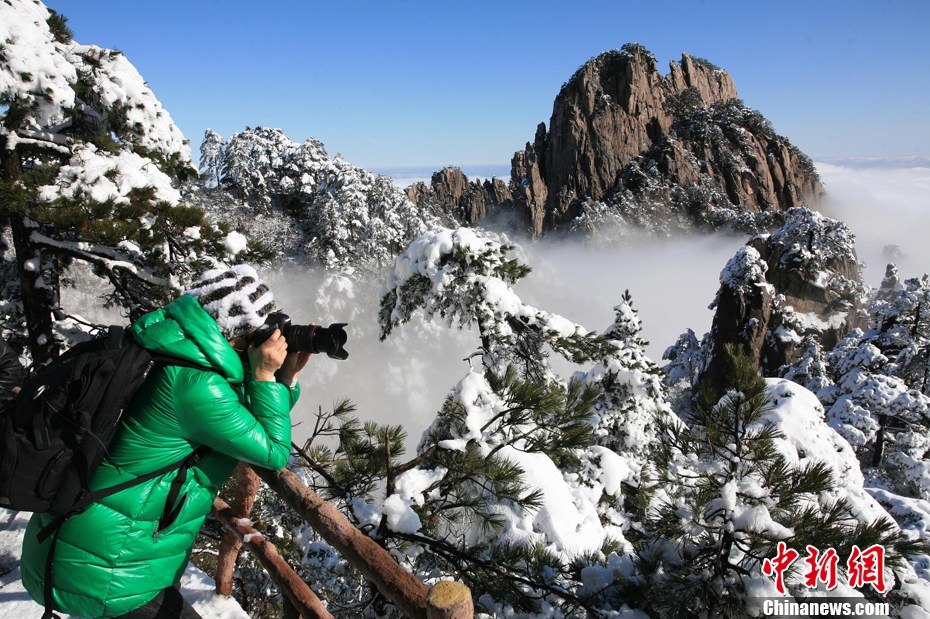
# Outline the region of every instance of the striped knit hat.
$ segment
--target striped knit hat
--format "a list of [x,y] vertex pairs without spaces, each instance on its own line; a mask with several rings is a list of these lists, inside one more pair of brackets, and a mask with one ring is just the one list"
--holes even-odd
[[185,293],[196,298],[205,311],[216,320],[224,337],[229,340],[247,333],[263,325],[268,314],[274,311],[275,307],[273,294],[265,283],[260,280],[254,268],[248,265],[237,265],[227,269],[215,269],[205,272],[197,283]]

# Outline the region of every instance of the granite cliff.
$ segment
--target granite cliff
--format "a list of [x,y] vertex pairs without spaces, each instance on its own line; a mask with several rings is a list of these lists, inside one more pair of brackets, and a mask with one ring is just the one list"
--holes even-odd
[[411,200],[457,216],[463,223],[474,223],[481,213],[512,205],[515,229],[535,238],[556,230],[596,230],[612,223],[631,224],[660,232],[700,226],[758,231],[779,226],[784,210],[809,204],[824,193],[811,161],[785,138],[776,134],[764,116],[742,104],[730,74],[709,62],[684,54],[665,76],[659,73],[655,57],[641,45],[629,44],[620,49],[606,52],[584,64],[563,86],[555,100],[549,124],[539,123],[533,141],[512,156],[509,191],[489,191],[487,187],[460,177],[453,192],[445,169],[430,184],[407,190]]
[[862,279],[861,266],[856,255],[853,236],[845,224],[805,208],[794,208],[786,212],[785,224],[772,233],[755,236],[731,259],[721,274],[721,284],[714,303],[715,313],[711,334],[712,349],[705,375],[716,384],[723,384],[727,364],[725,349],[727,345],[739,345],[765,376],[778,376],[783,367],[794,362],[802,351],[801,343],[808,336],[814,336],[824,349],[829,350],[851,329],[865,327],[868,290]]
[[451,223],[473,224],[489,216],[494,216],[501,211],[512,207],[512,200],[509,188],[503,180],[494,178],[482,182],[469,180],[459,167],[449,166],[433,174],[429,185],[419,182],[406,188],[406,197],[420,208],[426,210]]

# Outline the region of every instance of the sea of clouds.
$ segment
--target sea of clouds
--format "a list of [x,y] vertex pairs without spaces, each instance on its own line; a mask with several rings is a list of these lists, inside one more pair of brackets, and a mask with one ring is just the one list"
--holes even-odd
[[[574,243],[544,241],[520,247],[533,272],[514,287],[526,303],[563,315],[590,330],[603,330],[614,320],[613,308],[628,289],[643,321],[643,337],[650,342],[647,353],[660,364],[663,351],[690,327],[699,337],[709,330],[714,315],[708,307],[714,299],[723,267],[748,237],[694,235],[686,238],[633,240],[622,247],[607,248]],[[400,327],[384,342],[378,341],[376,324],[377,299],[359,291],[351,303],[367,306],[357,324],[350,326],[350,359],[344,362],[317,358],[305,379],[304,405],[311,401],[324,407],[343,396],[356,402],[360,418],[402,425],[408,430],[410,450],[441,407],[445,395],[470,368],[465,358],[478,347],[477,335],[471,330],[462,331],[416,321]],[[828,196],[819,209],[828,216],[845,221],[855,235],[866,284],[878,286],[889,258],[895,261],[903,277],[919,276],[930,271],[930,160],[858,160],[816,163]],[[412,170],[397,184],[430,178],[428,171]],[[506,178],[507,170],[486,168],[483,175]],[[471,179],[477,172],[462,168]],[[569,372],[573,369],[564,364],[559,368]]]
[[[302,442],[311,433],[317,412],[331,410],[336,401],[350,398],[356,405],[360,419],[404,426],[408,433],[408,456],[441,407],[447,393],[471,368],[468,358],[479,346],[476,332],[415,319],[381,342],[377,320],[379,287],[327,283],[320,273],[301,271],[279,275],[269,274],[281,308],[290,313],[296,323],[348,322],[350,359],[342,361],[316,356],[301,377],[303,392],[295,412],[295,441]],[[614,321],[613,308],[628,289],[643,322],[643,337],[650,342],[646,352],[661,365],[663,351],[690,327],[699,337],[710,329],[713,313],[708,308],[718,289],[720,272],[748,236],[696,235],[677,239],[632,239],[621,247],[610,248],[563,241],[522,244],[520,250],[533,272],[514,287],[526,303],[560,314],[590,330],[601,331]],[[866,284],[879,286],[888,261],[895,261],[903,277],[920,276],[930,270],[930,160],[857,160],[816,163],[828,196],[818,208],[828,216],[845,221],[855,235]],[[469,177],[507,177],[507,168],[486,166],[480,169],[462,168]],[[392,178],[397,184],[429,179],[430,171],[423,167]],[[568,375],[576,368],[561,363],[558,367]]]
[[874,287],[879,285],[888,262],[894,262],[903,277],[915,277],[930,272],[930,159],[875,159],[816,163],[828,196],[820,208],[823,213],[846,223],[855,235],[858,256],[863,265],[863,273],[866,283]]

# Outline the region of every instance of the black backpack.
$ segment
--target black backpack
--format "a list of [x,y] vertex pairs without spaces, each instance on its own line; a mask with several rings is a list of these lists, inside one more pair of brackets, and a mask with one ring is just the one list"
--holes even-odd
[[[176,358],[155,356],[139,345],[125,329],[114,325],[105,336],[77,344],[27,379],[16,399],[0,414],[0,507],[16,510],[65,514],[81,511],[92,502],[113,493],[103,489],[92,495],[86,490],[92,475],[105,455],[123,414],[148,373],[155,364],[192,366],[204,370],[208,369]],[[184,464],[181,462],[133,481],[139,484]]]
[[177,358],[154,355],[139,345],[124,328],[112,325],[104,336],[77,344],[26,380],[15,400],[7,405],[0,416],[0,507],[33,512],[49,512],[58,516],[39,533],[39,541],[54,535],[46,566],[45,592],[46,612],[42,617],[55,617],[51,607],[52,566],[58,530],[69,517],[83,511],[93,502],[177,469],[179,473],[171,486],[158,530],[168,527],[178,515],[181,505],[177,501],[188,470],[210,451],[202,445],[184,459],[118,485],[91,492],[88,487],[94,472],[105,456],[125,410],[150,371],[157,365],[179,365],[211,372],[208,368]]

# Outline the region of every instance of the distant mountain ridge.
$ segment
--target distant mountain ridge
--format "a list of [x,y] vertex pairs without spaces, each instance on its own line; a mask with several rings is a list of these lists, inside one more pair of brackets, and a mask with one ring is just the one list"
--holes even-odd
[[662,230],[703,225],[754,230],[770,228],[782,221],[779,212],[817,200],[824,192],[811,160],[774,130],[764,116],[742,104],[730,74],[709,62],[684,54],[679,64],[671,61],[668,75],[660,75],[654,55],[639,44],[629,44],[588,61],[564,84],[554,103],[548,128],[541,122],[532,141],[512,156],[510,181],[506,191],[488,182],[472,183],[454,166],[434,174],[430,186],[422,182],[408,188],[407,195],[415,204],[450,213],[470,224],[500,208],[513,208],[515,230],[536,238],[553,231],[571,228],[592,230],[614,221]]

